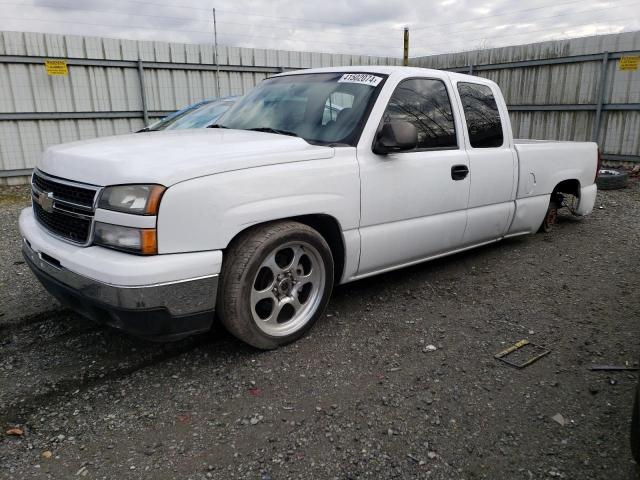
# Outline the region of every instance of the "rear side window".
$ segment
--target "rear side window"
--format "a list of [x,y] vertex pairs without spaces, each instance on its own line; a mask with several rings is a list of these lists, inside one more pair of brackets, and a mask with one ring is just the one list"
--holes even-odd
[[388,122],[394,120],[403,120],[414,124],[418,133],[418,142],[417,149],[446,148],[456,148],[457,144],[453,113],[450,100],[445,86],[442,81],[434,79],[409,79],[403,81],[396,87],[383,116],[383,121]]
[[460,95],[463,107],[470,139],[471,146],[475,148],[484,148],[499,147],[503,145],[503,135],[500,115],[498,109],[496,102],[490,87],[483,85],[471,83],[458,83],[458,91]]

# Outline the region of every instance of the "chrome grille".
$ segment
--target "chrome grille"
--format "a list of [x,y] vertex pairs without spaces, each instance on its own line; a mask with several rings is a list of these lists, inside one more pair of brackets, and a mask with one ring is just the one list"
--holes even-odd
[[84,245],[88,245],[91,241],[96,198],[100,187],[75,182],[50,176],[42,172],[36,170],[32,177],[32,200],[35,217],[42,226],[56,236],[73,243]]
[[96,191],[95,189],[90,189],[57,182],[50,178],[46,178],[36,172],[33,177],[33,184],[41,191],[48,192],[52,192],[56,199],[69,202],[91,208],[93,208],[93,202]]

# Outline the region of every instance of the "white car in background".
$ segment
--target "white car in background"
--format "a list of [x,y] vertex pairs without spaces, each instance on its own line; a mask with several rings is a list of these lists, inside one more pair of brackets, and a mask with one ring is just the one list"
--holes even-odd
[[326,307],[334,286],[512,237],[550,229],[564,194],[577,197],[574,214],[588,215],[596,199],[597,144],[585,142],[514,141],[507,109],[498,85],[483,78],[421,68],[364,66],[293,71],[268,78],[234,105],[212,128],[135,134],[57,145],[46,150],[33,175],[33,207],[23,211],[20,218],[24,257],[49,292],[88,317],[144,337],[166,341],[210,329],[216,314],[234,335],[257,348],[270,349],[294,341],[310,329]]
[[240,96],[231,96],[227,97],[204,100],[187,106],[177,111],[138,131],[138,133],[143,132],[172,130],[194,128],[204,128],[210,126],[219,118],[234,104],[239,100]]

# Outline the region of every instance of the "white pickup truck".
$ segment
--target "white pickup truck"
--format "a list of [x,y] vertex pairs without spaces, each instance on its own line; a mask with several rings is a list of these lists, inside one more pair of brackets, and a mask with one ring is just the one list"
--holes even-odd
[[216,315],[236,337],[258,348],[271,349],[300,338],[322,314],[334,286],[511,237],[550,228],[564,193],[575,197],[574,214],[589,215],[595,203],[598,151],[596,143],[514,141],[506,105],[497,84],[482,78],[419,68],[365,66],[294,71],[268,78],[236,104],[212,128],[116,136],[54,146],[45,152],[32,177],[33,206],[20,214],[24,256],[34,273],[55,297],[86,316],[137,335],[158,340],[174,339],[210,329]]

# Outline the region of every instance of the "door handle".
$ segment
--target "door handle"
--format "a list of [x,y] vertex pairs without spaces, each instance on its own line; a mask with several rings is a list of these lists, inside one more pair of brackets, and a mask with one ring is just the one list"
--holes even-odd
[[451,167],[451,178],[456,181],[462,180],[466,178],[469,173],[469,168],[465,165],[455,165]]

